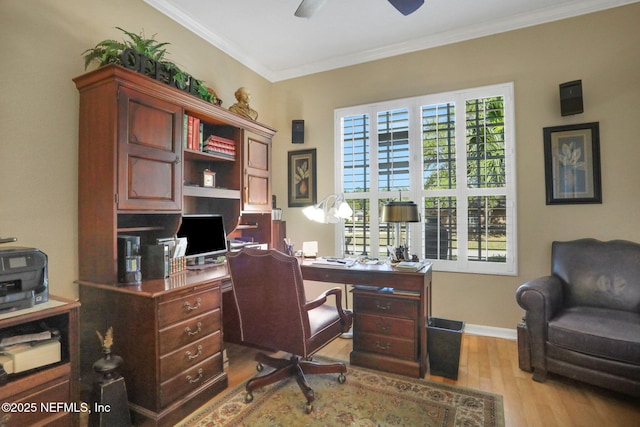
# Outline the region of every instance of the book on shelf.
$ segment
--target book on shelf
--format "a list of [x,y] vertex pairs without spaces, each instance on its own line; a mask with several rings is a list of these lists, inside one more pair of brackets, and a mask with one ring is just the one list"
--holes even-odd
[[190,150],[197,151],[202,151],[203,141],[204,123],[198,118],[185,114],[184,117],[183,140],[183,147]]
[[198,149],[199,151],[203,151],[204,145],[204,123],[202,123],[198,118]]
[[189,149],[188,143],[189,125],[189,116],[186,114],[184,114],[183,119],[183,139],[182,144],[183,142],[183,148]]

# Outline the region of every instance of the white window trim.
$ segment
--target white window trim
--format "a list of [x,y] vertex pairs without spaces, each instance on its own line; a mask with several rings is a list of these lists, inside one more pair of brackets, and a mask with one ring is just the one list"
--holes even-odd
[[[492,194],[507,195],[507,219],[506,223],[507,257],[506,262],[469,261],[467,255],[467,227],[458,227],[458,259],[454,261],[446,260],[431,260],[435,271],[441,271],[504,275],[518,275],[517,247],[517,191],[516,172],[514,83],[507,83],[375,103],[336,109],[334,113],[334,135],[335,161],[337,165],[341,165],[344,157],[341,117],[368,114],[370,118],[369,122],[370,158],[370,193],[345,193],[346,198],[369,198],[372,208],[378,205],[378,200],[397,196],[397,192],[378,192],[378,167],[377,148],[377,112],[399,109],[408,109],[410,115],[410,141],[422,141],[422,132],[421,125],[411,125],[420,115],[421,106],[454,101],[456,106],[465,105],[465,100],[498,96],[503,96],[505,110],[504,127],[507,187],[498,189],[469,189],[466,185],[466,173],[464,168],[456,168],[458,185],[453,190],[422,190],[422,144],[410,143],[410,157],[413,163],[410,174],[411,191],[402,193],[420,205],[423,197],[445,196],[451,195],[456,197],[458,224],[466,224],[467,201],[469,196],[476,194],[488,195]],[[410,248],[423,246],[424,222],[410,224]],[[466,156],[466,126],[456,125],[456,153]],[[344,231],[342,227],[335,227],[335,253],[341,253],[344,240]],[[342,192],[343,184],[342,167],[335,167],[335,192]],[[371,248],[377,248],[379,243],[377,233],[369,236]],[[377,208],[370,212],[371,223],[379,224]],[[456,123],[460,123],[458,114],[465,115],[456,108]]]

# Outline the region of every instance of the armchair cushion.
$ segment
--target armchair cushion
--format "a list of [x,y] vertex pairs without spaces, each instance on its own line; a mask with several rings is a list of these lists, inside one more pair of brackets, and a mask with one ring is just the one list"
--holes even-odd
[[548,340],[551,344],[589,355],[640,365],[640,313],[590,307],[572,307],[564,310],[548,323]]

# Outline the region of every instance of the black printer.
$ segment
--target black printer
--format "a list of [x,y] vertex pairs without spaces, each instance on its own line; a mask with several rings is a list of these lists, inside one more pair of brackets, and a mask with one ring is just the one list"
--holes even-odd
[[0,312],[27,308],[48,301],[48,280],[47,255],[37,249],[22,247],[0,247]]

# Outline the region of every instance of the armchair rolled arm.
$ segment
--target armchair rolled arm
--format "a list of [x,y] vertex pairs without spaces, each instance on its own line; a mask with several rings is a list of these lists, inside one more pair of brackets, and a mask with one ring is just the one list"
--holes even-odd
[[343,310],[342,305],[342,291],[340,287],[336,287],[328,290],[324,292],[314,299],[309,301],[305,304],[305,309],[308,311],[318,307],[326,303],[328,295],[333,295],[335,298],[335,305],[345,332],[349,330],[352,324],[352,318],[349,314],[352,312]]
[[516,298],[519,305],[528,312],[535,312],[541,315],[541,320],[548,322],[560,308],[563,303],[563,286],[561,280],[556,276],[546,276],[534,279],[523,284],[516,290]]
[[531,347],[531,358],[532,366],[536,369],[546,370],[545,353],[545,343],[547,339],[548,322],[562,306],[564,297],[562,280],[555,276],[546,276],[534,279],[521,285],[516,292],[516,299],[519,305],[526,311],[526,315],[525,319]]

